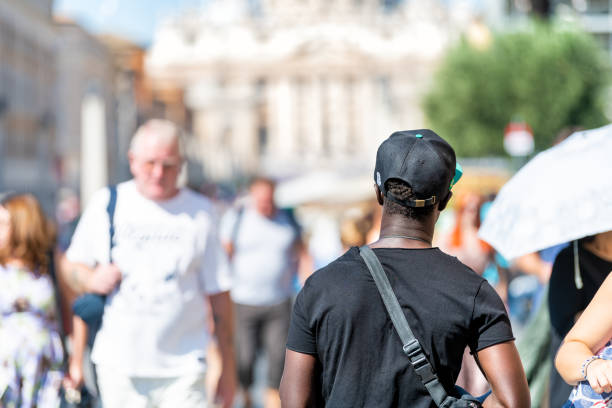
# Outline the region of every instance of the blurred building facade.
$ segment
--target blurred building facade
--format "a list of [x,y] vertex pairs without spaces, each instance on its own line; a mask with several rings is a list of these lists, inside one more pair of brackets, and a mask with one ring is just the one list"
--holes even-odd
[[95,189],[130,177],[127,155],[129,141],[138,125],[150,117],[166,117],[189,129],[191,121],[183,103],[183,90],[169,87],[162,93],[152,91],[144,69],[145,49],[120,38],[107,36],[96,37],[71,20],[52,16],[53,0],[0,0],[0,191],[32,192],[37,195],[48,212],[52,213],[61,192],[71,191],[79,195],[84,205]]
[[115,159],[112,175],[115,181],[127,180],[130,176],[127,154],[131,138],[138,126],[150,118],[166,118],[176,123],[189,133],[191,129],[190,113],[184,103],[184,93],[182,89],[175,86],[166,86],[161,89],[153,89],[145,68],[145,60],[146,52],[144,48],[124,38],[113,35],[105,34],[97,37],[111,55],[114,67],[112,83],[113,83],[115,129],[117,142],[110,153]]
[[206,177],[217,181],[234,179],[257,172],[277,177],[287,177],[317,171],[342,172],[350,176],[369,174],[377,145],[393,130],[426,126],[419,103],[438,61],[448,44],[468,21],[457,20],[443,2],[431,0],[395,2],[373,0],[353,1],[297,0],[221,0],[208,2],[206,7],[167,21],[157,31],[147,57],[147,69],[157,88],[177,85],[184,89],[186,105],[193,111],[193,142],[188,151],[203,163]]
[[59,18],[55,20],[58,41],[57,52],[58,65],[56,85],[57,91],[57,137],[56,150],[59,155],[60,184],[64,187],[80,193],[82,202],[86,202],[93,192],[107,184],[111,178],[110,170],[115,168],[116,155],[112,154],[117,143],[114,131],[115,121],[113,80],[114,68],[110,53],[103,44],[77,24],[69,20]]
[[[68,21],[54,19],[52,15],[53,0],[2,0],[0,4],[0,191],[32,192],[37,195],[48,212],[53,212],[60,189],[64,187],[76,192],[89,192],[108,183],[109,168],[113,168],[107,146],[113,144],[112,60],[103,45],[77,25]],[[88,100],[94,102],[89,109],[86,105]]]
[[557,12],[563,12],[563,6],[571,6],[578,15],[578,19],[582,27],[588,32],[592,34],[607,51],[612,60],[612,0],[572,0],[558,3],[557,8]]
[[[586,31],[594,36],[612,59],[612,0],[545,0],[538,3],[546,3],[546,8],[548,11],[548,17],[559,17],[567,20],[574,21]],[[507,14],[511,19],[520,16],[527,16],[533,9],[534,0],[505,0]]]
[[52,0],[29,0],[25,1],[9,0],[0,2],[0,190],[35,191],[47,206],[53,202],[55,192],[59,182],[55,124],[57,123],[55,78],[57,70],[57,35],[52,19]]

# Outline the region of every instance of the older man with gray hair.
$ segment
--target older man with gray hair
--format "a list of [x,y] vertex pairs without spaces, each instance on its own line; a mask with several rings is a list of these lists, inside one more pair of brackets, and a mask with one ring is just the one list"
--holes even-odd
[[106,208],[110,198],[109,188],[94,194],[80,221],[66,255],[71,267],[65,272],[69,284],[75,291],[108,294],[101,328],[97,335],[92,352],[92,359],[96,367],[102,403],[105,408],[124,407],[206,407],[205,383],[206,349],[211,336],[207,327],[207,304],[212,309],[222,362],[222,372],[217,389],[216,399],[226,407],[232,406],[235,382],[231,303],[228,294],[230,284],[225,257],[219,243],[216,220],[211,203],[201,195],[178,186],[177,181],[183,161],[179,132],[175,125],[165,120],[150,120],[139,128],[133,138],[129,153],[130,168],[134,178],[117,186],[112,250],[109,248],[110,230]]

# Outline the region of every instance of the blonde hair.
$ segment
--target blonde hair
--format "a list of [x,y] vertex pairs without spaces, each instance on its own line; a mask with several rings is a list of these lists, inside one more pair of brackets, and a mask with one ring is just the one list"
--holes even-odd
[[340,228],[340,237],[342,245],[346,248],[354,246],[362,246],[367,244],[367,235],[372,226],[372,221],[370,217],[366,216],[362,216],[358,217],[345,218],[341,223]]
[[48,273],[49,251],[53,248],[55,236],[55,229],[52,223],[47,219],[35,197],[29,194],[11,196],[0,204],[8,211],[10,217],[8,238],[5,245],[0,248],[0,264],[4,265],[11,257],[21,260],[30,270],[36,270],[40,273]]
[[147,138],[151,138],[166,143],[177,143],[181,157],[184,155],[184,148],[179,127],[169,120],[163,119],[150,119],[138,128],[131,140],[129,148],[129,151],[133,153],[137,153],[143,140]]

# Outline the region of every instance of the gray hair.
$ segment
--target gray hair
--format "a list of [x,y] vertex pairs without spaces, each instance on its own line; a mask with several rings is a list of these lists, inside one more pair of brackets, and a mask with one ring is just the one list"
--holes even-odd
[[155,140],[170,144],[171,143],[177,143],[180,156],[184,158],[184,146],[179,127],[169,120],[163,119],[149,119],[138,128],[131,140],[129,150],[132,153],[136,153],[143,140],[147,138],[154,138]]

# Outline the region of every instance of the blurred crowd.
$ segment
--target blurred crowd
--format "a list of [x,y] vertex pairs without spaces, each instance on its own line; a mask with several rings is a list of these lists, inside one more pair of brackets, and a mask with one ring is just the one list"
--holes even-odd
[[[281,406],[278,391],[282,373],[292,300],[310,274],[353,247],[377,241],[382,207],[373,201],[349,208],[336,218],[335,231],[324,230],[326,246],[316,247],[322,233],[300,223],[299,209],[279,208],[275,201],[275,181],[259,176],[229,201],[209,185],[197,192],[177,185],[184,156],[178,130],[170,121],[154,120],[145,123],[133,137],[129,159],[134,179],[99,191],[82,211],[75,194],[63,191],[54,222],[47,217],[32,194],[4,194],[0,208],[0,407],[26,407],[79,406],[195,406],[204,402],[226,406]],[[477,235],[495,196],[493,192],[464,191],[456,195],[439,223],[433,245],[456,257],[492,284],[505,304],[517,338],[529,335],[529,326],[540,313],[549,314],[548,304],[562,304],[567,293],[561,273],[574,275],[573,251],[581,251],[582,280],[593,296],[606,275],[592,270],[612,270],[609,254],[601,254],[598,248],[609,248],[609,232],[572,244],[560,245],[508,261]],[[549,362],[578,315],[589,301],[572,306],[551,308],[548,329],[540,327],[538,331],[552,333],[543,340],[548,350],[537,366]],[[489,386],[467,348],[458,384],[475,394],[483,394]],[[262,357],[267,371],[262,374],[255,367]],[[566,385],[559,398],[566,400],[571,389]],[[254,384],[263,384],[263,392],[254,392]],[[548,285],[556,288],[548,298]]]

